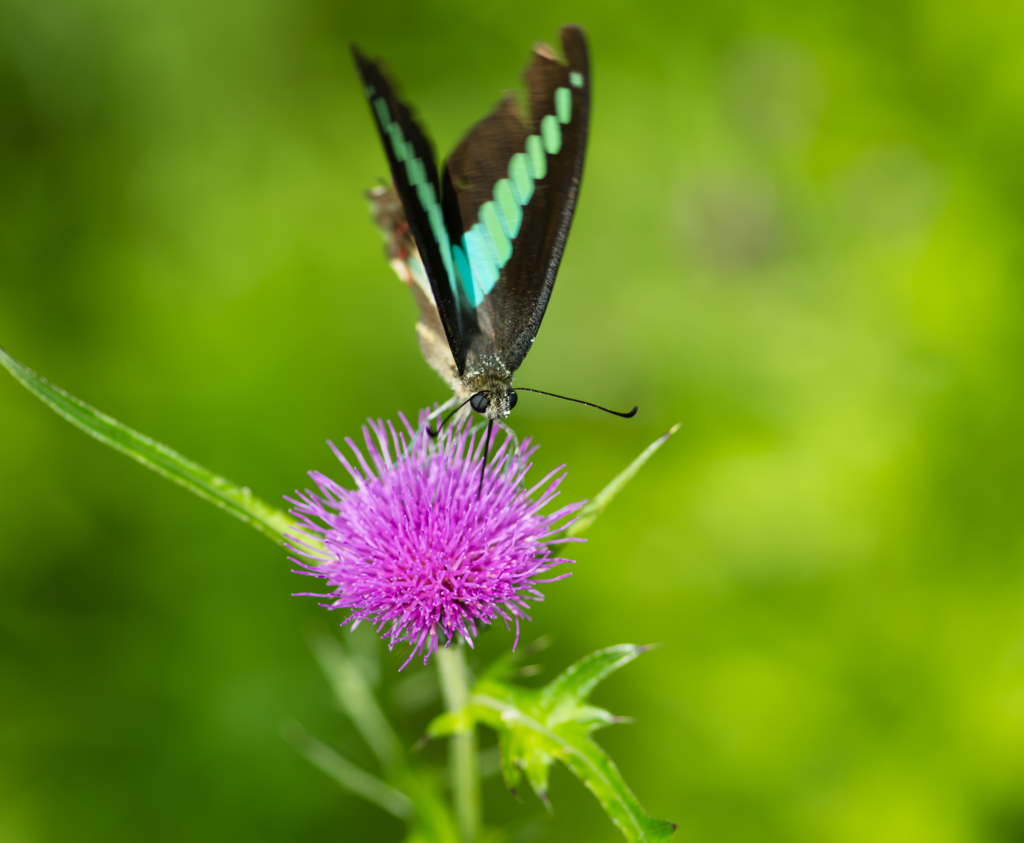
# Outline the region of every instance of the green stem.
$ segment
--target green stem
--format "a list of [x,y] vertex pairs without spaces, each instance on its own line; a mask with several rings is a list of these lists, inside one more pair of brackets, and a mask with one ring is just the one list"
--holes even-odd
[[[449,761],[455,811],[461,832],[462,843],[476,843],[481,820],[481,790],[475,730],[471,723],[456,731],[450,739]],[[467,705],[469,697],[469,672],[466,662],[463,643],[452,646],[440,648],[436,654],[441,688],[447,710],[456,715]]]

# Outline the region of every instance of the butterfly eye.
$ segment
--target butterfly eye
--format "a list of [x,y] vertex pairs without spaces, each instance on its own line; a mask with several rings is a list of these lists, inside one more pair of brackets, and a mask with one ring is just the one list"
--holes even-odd
[[479,414],[484,414],[489,404],[489,394],[484,392],[480,392],[475,394],[471,397],[469,402],[472,409]]
[[509,410],[515,408],[518,398],[515,390],[510,390],[508,394]]

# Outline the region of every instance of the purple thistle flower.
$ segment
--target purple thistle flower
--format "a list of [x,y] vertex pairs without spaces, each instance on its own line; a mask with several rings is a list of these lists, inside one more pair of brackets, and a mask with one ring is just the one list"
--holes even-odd
[[349,491],[319,472],[309,472],[319,491],[298,492],[291,513],[300,521],[293,548],[313,564],[294,559],[304,574],[325,579],[333,590],[326,594],[306,594],[330,599],[325,608],[352,610],[343,624],[370,621],[388,638],[389,646],[408,641],[414,648],[402,668],[422,649],[425,663],[438,646],[438,631],[444,632],[446,646],[459,634],[471,644],[480,623],[489,624],[496,618],[515,623],[517,645],[520,619],[528,619],[529,602],[544,600],[537,586],[567,577],[569,573],[541,578],[555,567],[570,560],[552,557],[550,545],[567,541],[558,522],[583,506],[581,501],[544,515],[540,510],[556,497],[564,475],[561,465],[528,490],[523,482],[536,446],[506,436],[494,451],[480,484],[483,437],[476,437],[468,420],[448,427],[436,440],[427,435],[425,410],[415,431],[400,413],[403,430],[380,420],[369,420],[363,431],[369,461],[350,438],[344,440],[354,455],[353,463],[330,442],[329,446],[357,485]]

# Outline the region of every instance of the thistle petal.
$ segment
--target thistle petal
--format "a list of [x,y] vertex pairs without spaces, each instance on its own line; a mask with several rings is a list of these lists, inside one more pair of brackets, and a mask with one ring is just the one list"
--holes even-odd
[[[425,662],[438,646],[438,630],[450,644],[457,634],[471,642],[481,624],[514,619],[518,642],[520,618],[529,619],[524,609],[544,598],[537,586],[569,575],[546,576],[553,568],[570,561],[554,556],[552,536],[561,534],[583,502],[561,507],[546,515],[540,511],[556,497],[565,472],[556,469],[531,488],[523,482],[536,446],[506,437],[495,450],[479,487],[483,442],[472,433],[469,419],[449,427],[435,440],[426,434],[427,411],[423,411],[416,430],[401,416],[402,432],[381,420],[369,420],[363,431],[366,455],[350,437],[344,440],[354,456],[354,464],[336,449],[332,449],[357,487],[348,491],[319,472],[309,473],[318,491],[305,490],[289,500],[306,536],[296,534],[290,548],[307,560],[293,559],[307,574],[325,579],[331,589],[326,607],[351,610],[345,623],[372,622],[390,644],[405,643],[413,647],[409,659],[422,653]],[[324,542],[320,556],[309,552],[310,536]]]

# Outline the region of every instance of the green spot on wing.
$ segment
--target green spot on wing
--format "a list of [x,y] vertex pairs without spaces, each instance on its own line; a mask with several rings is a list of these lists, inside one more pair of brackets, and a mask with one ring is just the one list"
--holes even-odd
[[543,145],[546,152],[551,155],[557,154],[560,150],[562,141],[561,130],[557,116],[550,114],[544,117],[541,122],[541,136],[543,140]]
[[479,220],[470,230],[464,233],[463,242],[466,248],[466,255],[471,268],[473,289],[469,296],[475,307],[493,287],[498,279],[495,251],[484,226]]
[[373,105],[378,117],[379,121],[386,131],[390,128],[391,119],[388,107],[386,102],[382,97],[378,97],[373,100]]
[[514,239],[518,234],[522,218],[522,211],[513,194],[510,179],[501,179],[495,185],[493,193],[495,201],[504,230],[509,239]]
[[536,135],[530,135],[526,141],[526,151],[533,178],[536,180],[542,180],[546,175],[546,155],[543,142],[540,136]]
[[571,119],[572,109],[572,93],[567,87],[558,87],[555,92],[555,98],[556,114],[559,122],[564,125],[569,123]]
[[495,264],[499,269],[505,265],[512,253],[511,245],[504,231],[494,201],[489,201],[480,207],[479,216],[494,248]]
[[571,85],[576,88],[582,88],[584,84],[584,78],[582,74],[576,71],[572,71],[569,75]]
[[534,188],[533,178],[530,173],[529,159],[526,153],[517,153],[510,158],[509,169],[509,175],[514,195],[518,203],[523,206],[527,204],[532,196]]
[[392,148],[396,159],[400,164],[408,159],[407,146],[404,139],[404,136],[398,123],[392,123],[388,129],[388,132],[391,139]]
[[436,199],[433,185],[424,180],[418,183],[416,188],[420,203],[425,213],[429,214],[431,210],[436,204]]
[[406,163],[406,172],[410,185],[414,187],[422,183],[426,182],[426,171],[423,162],[417,157],[411,157]]

